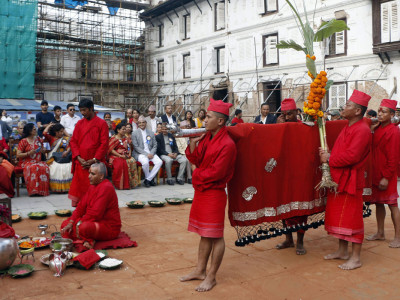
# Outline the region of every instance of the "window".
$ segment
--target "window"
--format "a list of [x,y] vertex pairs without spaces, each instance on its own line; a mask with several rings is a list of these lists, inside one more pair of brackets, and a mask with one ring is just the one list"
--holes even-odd
[[133,64],[128,64],[126,65],[127,79],[125,80],[130,81],[134,81],[135,76],[135,72],[134,68],[135,69]]
[[91,79],[92,75],[91,61],[87,60],[83,60],[81,63],[81,78]]
[[157,62],[158,77],[158,81],[160,82],[164,81],[164,60],[160,60],[158,61]]
[[191,25],[191,21],[190,14],[188,14],[183,16],[183,24],[182,29],[183,39],[189,39],[190,37]]
[[381,43],[395,42],[400,40],[400,31],[399,16],[400,12],[399,9],[400,1],[396,0],[392,1],[385,2],[380,4],[381,8]]
[[262,15],[266,15],[271,13],[275,13],[278,12],[278,0],[257,0],[257,7],[258,13]]
[[215,71],[214,71],[216,74],[225,72],[225,46],[221,46],[223,47],[218,47],[214,49],[214,61]]
[[272,35],[267,35],[263,36],[263,65],[266,66],[277,65],[279,62],[279,56],[278,49],[276,46],[278,42],[278,34],[270,34]]
[[44,93],[39,92],[35,92],[34,97],[35,100],[44,100]]
[[329,92],[329,108],[330,110],[335,109],[339,109],[345,105],[347,97],[347,88],[345,83],[338,83],[340,84],[335,84],[330,87]]
[[187,54],[183,55],[183,78],[190,78],[191,76],[191,69],[190,58],[190,54]]
[[86,95],[78,95],[78,101],[80,102],[82,100],[87,99],[93,101],[94,101],[93,96],[93,95],[88,94]]
[[139,107],[139,103],[138,98],[132,97],[125,97],[125,108],[137,108]]
[[164,26],[165,25],[161,24],[159,25],[158,26],[158,47],[163,47],[164,45]]
[[222,1],[215,3],[215,10],[214,8],[215,16],[214,14],[215,22],[215,31],[225,29],[225,1]]
[[193,100],[193,94],[185,94],[184,97],[183,109],[186,113],[187,110],[191,110],[192,112],[193,106],[192,108]]
[[[327,56],[346,55],[347,33],[346,29],[345,31],[338,32],[333,34],[330,38],[325,40],[325,52]],[[346,22],[346,19],[340,19],[338,20],[342,20]]]
[[156,108],[158,116],[159,115],[164,113],[164,108],[166,101],[166,97],[164,96],[159,96],[157,99]]

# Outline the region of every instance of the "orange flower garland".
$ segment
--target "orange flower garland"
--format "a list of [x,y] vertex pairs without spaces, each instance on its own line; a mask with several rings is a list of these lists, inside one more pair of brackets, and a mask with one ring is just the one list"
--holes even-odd
[[[304,103],[304,107],[303,109],[305,113],[311,116],[315,121],[319,117],[323,117],[324,113],[320,110],[322,102],[322,100],[326,93],[325,87],[328,80],[326,76],[328,74],[324,71],[321,71],[315,79],[312,73],[308,72],[309,77],[314,80],[310,85],[310,91],[306,101]],[[315,60],[315,56],[311,57],[311,59]]]

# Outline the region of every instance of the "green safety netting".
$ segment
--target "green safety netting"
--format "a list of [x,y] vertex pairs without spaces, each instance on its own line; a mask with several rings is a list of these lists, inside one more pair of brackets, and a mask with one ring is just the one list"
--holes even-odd
[[34,99],[34,94],[35,54],[36,45],[37,13],[38,0],[0,0],[0,98],[23,98]]

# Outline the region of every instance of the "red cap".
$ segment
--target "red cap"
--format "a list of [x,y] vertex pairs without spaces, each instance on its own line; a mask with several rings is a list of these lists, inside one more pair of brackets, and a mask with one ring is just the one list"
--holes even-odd
[[380,105],[381,107],[385,107],[389,108],[393,110],[396,110],[397,102],[396,100],[384,99],[383,99]]
[[293,98],[287,98],[283,100],[281,104],[281,111],[283,111],[296,110],[297,108],[295,101]]
[[358,91],[359,90],[354,90],[352,95],[351,96],[348,100],[365,107],[368,107],[368,103],[371,98],[371,96],[370,96],[365,93]]
[[230,103],[226,103],[221,100],[215,100],[211,98],[210,99],[210,104],[208,108],[208,111],[212,111],[216,112],[229,116],[229,108],[234,105]]

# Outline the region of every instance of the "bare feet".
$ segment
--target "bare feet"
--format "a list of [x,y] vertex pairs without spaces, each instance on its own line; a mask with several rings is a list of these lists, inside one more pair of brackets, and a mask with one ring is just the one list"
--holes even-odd
[[94,245],[92,245],[87,241],[86,240],[83,244],[83,246],[90,250],[91,249],[92,249]]
[[360,260],[353,259],[349,259],[348,261],[343,264],[338,266],[340,268],[343,270],[352,270],[358,268],[360,268],[362,265],[360,261]]
[[291,241],[285,240],[284,242],[277,245],[276,244],[276,249],[280,250],[283,249],[287,248],[294,247],[294,245],[293,241]]
[[379,240],[385,240],[385,238],[384,234],[374,233],[376,234],[371,235],[366,238],[366,240],[370,241]]
[[305,255],[307,252],[303,245],[304,244],[297,244],[296,247],[296,254],[299,255]]
[[181,277],[179,280],[182,282],[193,280],[204,280],[206,277],[206,272],[200,272],[196,270],[194,270],[194,271],[185,276]]
[[212,278],[206,277],[205,279],[195,290],[199,292],[205,292],[211,290],[217,283],[215,279],[216,278]]
[[400,248],[400,239],[396,238],[391,242],[389,243],[389,247],[394,248]]
[[324,257],[325,260],[340,259],[346,260],[349,259],[349,255],[348,252],[343,253],[338,251],[339,252],[337,252],[330,254],[329,254],[325,256]]

